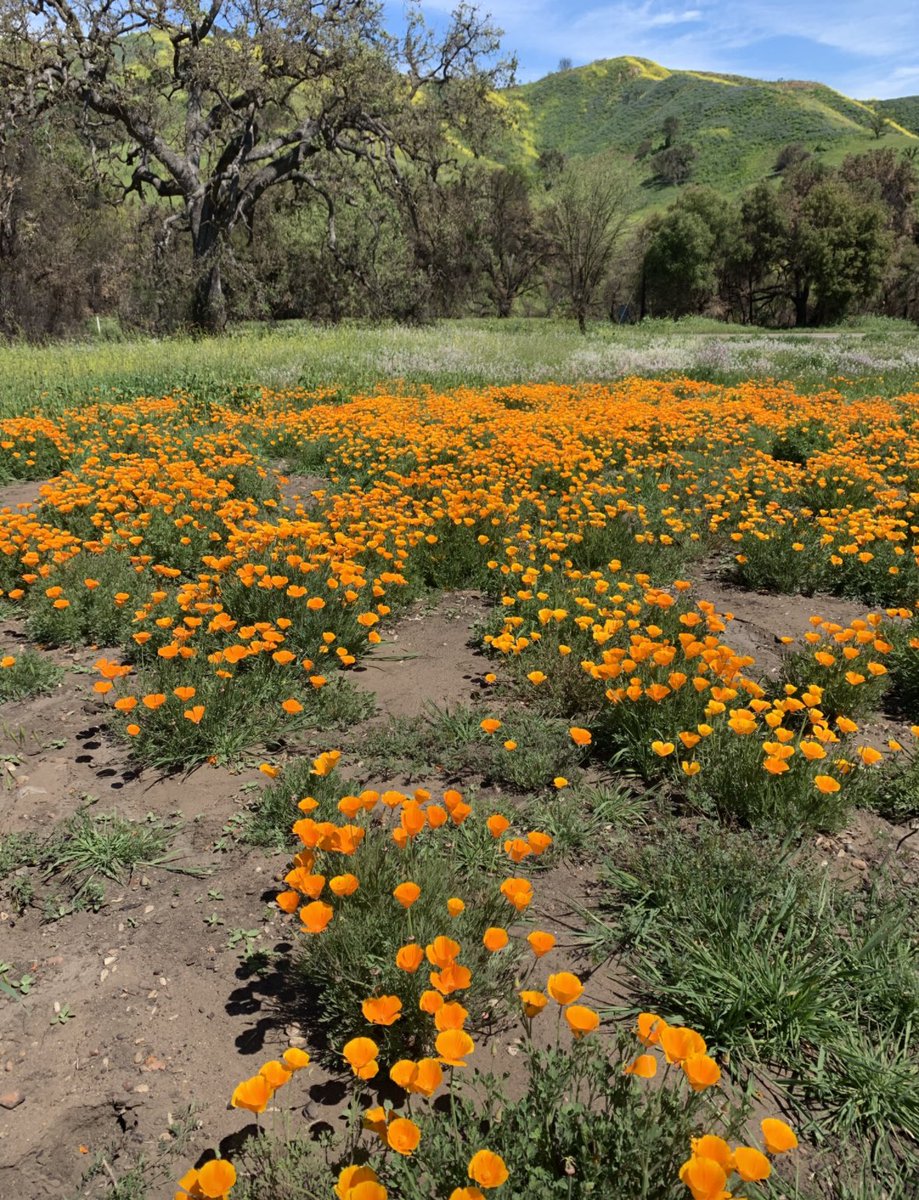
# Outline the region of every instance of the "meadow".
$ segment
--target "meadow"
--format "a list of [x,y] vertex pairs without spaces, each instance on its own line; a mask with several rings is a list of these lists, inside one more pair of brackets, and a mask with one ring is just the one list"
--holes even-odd
[[265,1200],[582,1200],[899,1200],[912,1195],[919,1170],[917,895],[919,852],[919,341],[894,323],[874,322],[830,335],[736,334],[703,322],[591,333],[525,320],[403,329],[249,329],[221,341],[103,342],[0,351],[0,755],[4,784],[0,839],[0,1182],[19,1196]]

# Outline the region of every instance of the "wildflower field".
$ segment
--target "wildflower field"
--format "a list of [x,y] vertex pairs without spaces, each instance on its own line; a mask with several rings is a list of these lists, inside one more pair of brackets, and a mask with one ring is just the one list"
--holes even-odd
[[235,389],[100,396],[0,420],[0,702],[4,790],[0,840],[0,1175],[3,1195],[260,1200],[581,1200],[908,1200],[919,1178],[917,907],[919,788],[919,381],[896,392],[837,378],[816,389],[769,381],[722,383],[671,375],[602,383]]

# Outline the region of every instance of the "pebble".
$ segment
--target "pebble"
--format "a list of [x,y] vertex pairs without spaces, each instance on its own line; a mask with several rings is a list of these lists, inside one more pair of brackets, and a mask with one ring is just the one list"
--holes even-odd
[[9,1110],[14,1109],[24,1101],[25,1097],[20,1091],[15,1090],[0,1094],[0,1107]]
[[858,858],[853,858],[851,861],[851,865],[858,870],[868,870],[868,863],[864,859]]

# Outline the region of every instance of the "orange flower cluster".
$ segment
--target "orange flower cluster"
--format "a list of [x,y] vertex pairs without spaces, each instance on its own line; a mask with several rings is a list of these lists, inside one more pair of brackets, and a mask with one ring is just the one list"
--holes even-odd
[[309,1054],[296,1047],[291,1047],[284,1051],[281,1060],[272,1060],[263,1065],[256,1075],[243,1081],[235,1088],[230,1101],[232,1107],[245,1109],[255,1114],[263,1112],[274,1093],[291,1079],[295,1072],[306,1067],[310,1061]]
[[772,1166],[767,1155],[781,1154],[795,1148],[798,1144],[797,1137],[786,1123],[776,1118],[767,1118],[760,1121],[766,1153],[752,1146],[738,1146],[732,1151],[726,1142],[719,1136],[708,1134],[692,1140],[692,1155],[680,1168],[680,1178],[690,1190],[693,1200],[721,1200],[729,1194],[725,1188],[733,1172],[745,1183],[758,1183],[768,1179],[772,1171]]
[[[94,404],[53,419],[39,416],[0,421],[0,462],[12,475],[56,470],[37,510],[0,512],[0,593],[25,605],[44,638],[120,645],[136,671],[137,688],[122,680],[109,693],[138,752],[161,761],[200,761],[222,747],[221,731],[257,709],[272,712],[268,734],[304,718],[335,671],[353,667],[393,608],[419,584],[489,575],[505,617],[487,640],[513,663],[526,650],[523,676],[537,693],[578,697],[589,679],[601,686],[605,702],[623,709],[611,723],[651,725],[667,745],[678,730],[705,723],[692,699],[718,700],[718,689],[749,692],[749,660],[724,642],[725,622],[711,606],[683,604],[685,583],[652,587],[650,579],[673,580],[686,556],[734,546],[747,581],[791,590],[814,586],[911,606],[919,592],[919,560],[914,542],[919,494],[910,490],[915,454],[910,433],[917,397],[840,403],[838,393],[800,396],[787,386],[746,385],[725,389],[698,382],[629,379],[606,387],[523,386],[446,394],[371,396],[330,404],[328,392],[269,392],[241,406],[203,409],[181,393],[124,404]],[[286,500],[267,464],[272,455],[313,465],[318,451],[330,483],[310,497]],[[814,663],[818,688],[856,647],[861,657],[844,664],[850,690],[876,686],[881,659],[854,641],[842,646],[831,668]],[[242,681],[259,694],[258,706],[243,701]]]

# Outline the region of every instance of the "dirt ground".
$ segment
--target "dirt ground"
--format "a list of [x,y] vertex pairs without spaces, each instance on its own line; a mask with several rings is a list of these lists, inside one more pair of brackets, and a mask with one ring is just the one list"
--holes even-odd
[[[52,695],[0,707],[0,832],[42,829],[86,806],[140,820],[148,814],[176,825],[168,866],[139,870],[125,887],[108,883],[103,907],[47,922],[38,910],[0,911],[0,962],[12,964],[11,978],[33,975],[32,990],[14,1000],[0,995],[0,1195],[29,1199],[102,1195],[102,1179],[81,1187],[81,1174],[93,1156],[102,1152],[114,1173],[141,1150],[151,1158],[168,1138],[169,1123],[193,1103],[200,1126],[176,1175],[210,1145],[231,1152],[251,1126],[248,1115],[226,1107],[233,1086],[289,1044],[304,1044],[309,1032],[289,1023],[280,975],[252,972],[244,960],[244,947],[284,952],[289,926],[270,904],[274,881],[287,867],[287,856],[248,849],[232,838],[233,823],[264,778],[253,765],[236,773],[209,766],[186,776],[163,776],[133,768],[123,748],[109,738],[88,669],[100,650],[50,654],[68,671]],[[427,706],[468,703],[479,688],[485,662],[469,638],[485,610],[481,595],[458,591],[406,612],[352,678],[376,698],[378,716],[422,716]],[[542,877],[535,917],[560,939],[559,961],[586,974],[587,1001],[603,1007],[628,1002],[629,980],[615,963],[591,968],[577,941],[578,915],[595,883],[586,867],[565,864]],[[777,634],[804,632],[811,612],[847,620],[865,610],[836,601],[746,595],[705,583],[698,593],[737,615],[725,640],[756,655],[767,671],[778,668]],[[841,859],[854,877],[868,877],[904,832],[861,812],[846,833],[820,843],[829,858]],[[283,1097],[310,1124],[340,1121],[343,1093],[317,1065]],[[24,632],[16,621],[0,622],[0,652],[23,645]],[[512,1074],[517,1051],[515,1035],[497,1039],[492,1051]],[[901,851],[919,865],[919,835]],[[297,494],[310,493],[322,481],[297,479]],[[318,736],[305,754],[328,748]]]

